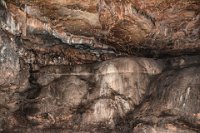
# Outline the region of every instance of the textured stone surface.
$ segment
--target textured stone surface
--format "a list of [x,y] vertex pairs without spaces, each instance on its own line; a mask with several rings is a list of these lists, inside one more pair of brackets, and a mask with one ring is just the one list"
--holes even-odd
[[[192,62],[190,60],[186,61],[189,57],[172,58],[160,60],[156,60],[145,58],[132,57],[128,58],[120,58],[94,64],[70,66],[50,66],[44,67],[38,71],[32,73],[32,88],[22,93],[26,98],[21,103],[16,116],[12,116],[16,121],[15,125],[21,125],[29,127],[28,124],[33,124],[32,126],[37,129],[47,129],[51,130],[51,127],[58,128],[87,131],[92,132],[105,132],[109,131],[120,132],[143,132],[148,129],[151,132],[196,132],[199,128],[199,108],[200,103],[199,94],[199,65],[198,56],[191,56]],[[23,117],[19,112],[27,114]],[[17,123],[23,120],[27,122],[23,123]],[[10,124],[12,128],[16,126]],[[184,64],[178,62],[183,62],[184,59]]]
[[[145,92],[152,76],[160,74],[164,68],[164,64],[160,61],[156,61],[151,59],[139,58],[133,58],[121,58],[103,62],[98,64],[83,66],[85,65],[76,66],[70,71],[63,67],[53,67],[45,69],[34,75],[39,78],[35,80],[42,86],[41,91],[37,100],[39,100],[36,105],[27,104],[28,108],[37,108],[36,116],[41,115],[48,113],[57,119],[62,119],[63,115],[67,114],[75,116],[77,114],[73,114],[73,110],[77,110],[78,113],[81,106],[81,119],[80,123],[83,127],[91,125],[97,125],[106,121],[108,125],[114,128],[115,124],[115,119],[118,117],[123,117],[128,111],[133,110],[135,106],[140,104],[143,99]],[[56,116],[59,112],[60,116]],[[51,71],[49,74],[49,69]],[[65,71],[61,69],[65,69]]]
[[23,133],[97,133],[176,133],[198,133],[200,130],[200,54],[200,2],[196,0],[145,0],[141,1],[137,0],[56,0],[0,0],[0,122],[0,132]]
[[[2,18],[6,19],[2,22],[3,28],[16,35],[22,35],[23,40],[24,39],[30,38],[30,35],[41,34],[48,34],[60,40],[64,43],[76,47],[80,47],[76,44],[83,44],[87,47],[103,48],[107,49],[113,47],[119,51],[122,51],[130,54],[149,55],[153,56],[166,55],[178,55],[186,53],[198,53],[200,49],[200,28],[199,24],[200,20],[200,12],[199,8],[200,4],[199,0],[185,0],[171,1],[165,0],[161,2],[158,0],[147,0],[143,1],[131,0],[120,1],[114,0],[95,0],[77,1],[75,2],[70,0],[58,1],[51,1],[43,0],[31,1],[21,0],[13,1],[7,0],[7,13],[2,13]],[[145,53],[148,49],[149,53]]]
[[[146,132],[143,130],[151,130],[148,132],[181,132],[179,133],[186,132],[195,132],[199,131],[199,112],[200,108],[199,89],[200,78],[199,65],[195,67],[188,67],[177,70],[170,70],[165,72],[158,77],[151,85],[147,96],[148,98],[142,105],[138,110],[128,115],[127,118],[132,120],[127,123],[134,125],[134,132]],[[193,128],[193,131],[189,130],[189,128]]]
[[0,31],[1,32],[0,37],[0,48],[1,46],[0,53],[0,63],[1,67],[0,74],[0,85],[2,86],[11,85],[9,84],[14,84],[16,80],[16,76],[17,77],[20,70],[19,59],[18,55],[16,51],[17,50],[16,45],[14,41],[13,35],[9,37],[9,35],[2,31]]

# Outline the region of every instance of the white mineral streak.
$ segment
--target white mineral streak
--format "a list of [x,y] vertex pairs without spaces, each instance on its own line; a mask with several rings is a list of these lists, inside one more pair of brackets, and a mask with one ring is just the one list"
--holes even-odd
[[31,8],[29,6],[28,7],[26,3],[25,5],[24,12],[28,14],[31,14]]
[[185,102],[184,104],[183,102],[183,109],[186,105]]
[[[54,29],[53,30],[49,30],[47,31],[52,31],[52,35],[56,37],[57,38],[61,39],[63,43],[66,43],[70,45],[77,44],[84,44],[90,46],[94,46],[94,38],[91,37],[77,36],[69,34],[67,34],[63,31],[59,31]],[[106,46],[103,47],[107,48]]]
[[[92,112],[84,114],[83,121],[83,123],[87,123],[91,124],[105,121],[109,122],[112,127],[115,115],[122,117],[128,112],[132,109],[134,109],[134,105],[138,105],[140,103],[145,91],[146,87],[147,86],[149,82],[149,78],[147,75],[157,74],[162,71],[162,67],[155,61],[152,65],[150,60],[149,62],[148,59],[144,60],[143,58],[118,58],[120,59],[116,59],[108,61],[102,62],[102,63],[98,65],[98,69],[95,74],[95,80],[99,85],[99,92],[98,96],[103,98],[106,97],[112,97],[111,94],[113,91],[119,94],[112,99],[103,99],[99,100],[95,103],[93,105],[91,108]],[[125,98],[129,98],[132,100],[123,99]],[[154,69],[150,67],[158,67]],[[141,82],[143,82],[142,84],[141,86]]]
[[179,100],[180,102],[181,104],[183,100],[183,96],[181,95]]
[[20,30],[20,27],[18,23],[14,20],[13,15],[8,15],[6,21],[6,23],[2,25],[2,28],[8,31],[13,34],[18,34]]
[[111,64],[106,65],[108,66],[104,66],[106,67],[102,72],[102,74],[107,74],[102,77],[101,82],[100,96],[104,96],[110,93],[110,89],[112,89],[121,93],[123,92],[123,84],[122,79],[118,72],[117,68],[113,65]]
[[92,13],[86,12],[79,10],[75,10],[69,9],[65,7],[63,7],[58,10],[59,15],[63,16],[67,16],[68,18],[77,19],[83,20],[87,21],[90,25],[96,26],[94,27],[99,26],[99,27],[101,26],[99,21],[99,17],[98,13]]
[[[0,54],[0,63],[2,63],[5,59],[5,55],[4,55],[6,48],[4,45],[1,49]],[[1,40],[0,39],[0,41],[1,41]]]
[[28,25],[30,29],[29,30],[33,31],[34,30],[45,31],[50,32],[51,30],[50,25],[42,22],[37,19],[32,18],[28,18],[30,19],[27,19],[27,25],[28,23],[27,27]]
[[0,0],[0,4],[3,5],[7,10],[7,6],[5,1],[4,0]]
[[6,47],[4,45],[1,50],[1,55],[3,55],[6,49]]
[[123,99],[119,96],[115,96],[114,100],[108,99],[101,99],[96,102],[92,107],[93,113],[86,113],[83,117],[83,125],[86,124],[94,124],[100,122],[107,122],[113,129],[114,123],[114,117],[118,115],[121,117],[122,117],[131,109],[131,105],[127,101]]
[[94,119],[95,121],[93,122],[98,122],[106,120],[107,121],[109,122],[107,123],[113,125],[114,123],[113,119],[115,111],[116,110],[112,107],[113,105],[111,104],[111,100],[106,99],[102,99],[100,100],[95,104],[94,108],[94,112],[93,114],[95,119]]
[[17,8],[13,5],[10,5],[9,7],[9,11],[7,13],[6,19],[5,23],[3,20],[1,24],[2,24],[2,28],[5,30],[6,30],[14,35],[19,35],[21,33],[24,35],[26,35],[26,21],[25,23],[26,18],[26,14]]
[[192,88],[188,87],[187,90],[185,98],[185,100],[187,100],[189,96],[191,89]]

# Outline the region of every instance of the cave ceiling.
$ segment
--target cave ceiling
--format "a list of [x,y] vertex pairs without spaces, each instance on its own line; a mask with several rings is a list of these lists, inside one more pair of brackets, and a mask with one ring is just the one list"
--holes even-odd
[[200,2],[196,0],[171,0],[173,1],[147,0],[142,1],[134,0],[126,0],[122,1],[116,0],[87,0],[83,1],[61,0],[53,1],[55,0],[6,0],[7,4],[6,8],[10,11],[1,16],[5,19],[3,28],[14,35],[19,36],[22,41],[34,41],[39,44],[43,44],[51,39],[58,41],[54,43],[72,47],[73,51],[79,51],[84,54],[86,48],[88,49],[90,58],[96,58],[96,60],[116,56],[122,56],[133,55],[155,57],[161,57],[165,55],[178,55],[199,53],[200,47]]

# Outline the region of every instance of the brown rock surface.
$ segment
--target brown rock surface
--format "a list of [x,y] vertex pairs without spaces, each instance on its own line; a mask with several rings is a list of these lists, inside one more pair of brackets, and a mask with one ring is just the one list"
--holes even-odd
[[115,133],[196,133],[200,132],[200,44],[200,0],[194,0],[83,0],[0,0],[0,122],[0,132],[21,133],[95,133],[110,132]]
[[[20,0],[14,1],[7,0],[7,16],[3,12],[1,16],[6,20],[3,23],[3,28],[14,34],[21,34],[24,38],[33,34],[49,34],[59,39],[64,43],[70,44],[74,46],[76,44],[84,44],[87,46],[108,48],[112,46],[119,51],[126,52],[130,54],[135,54],[139,51],[140,54],[149,55],[158,54],[179,55],[185,53],[195,53],[199,52],[200,46],[200,12],[199,8],[200,4],[198,0],[177,0],[170,1],[166,0],[162,1],[158,0],[144,0],[146,1],[130,0],[121,1],[115,0],[91,0],[81,1],[61,0],[57,1],[49,0],[42,0],[32,1]],[[151,52],[145,54],[145,50],[149,50]]]

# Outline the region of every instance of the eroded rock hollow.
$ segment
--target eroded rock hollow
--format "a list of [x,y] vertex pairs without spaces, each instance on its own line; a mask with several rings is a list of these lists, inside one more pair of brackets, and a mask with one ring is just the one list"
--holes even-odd
[[200,0],[194,0],[75,0],[0,0],[0,122],[0,132],[7,133],[81,133],[89,132],[102,133],[106,132],[121,133],[196,133],[200,132],[200,22]]

